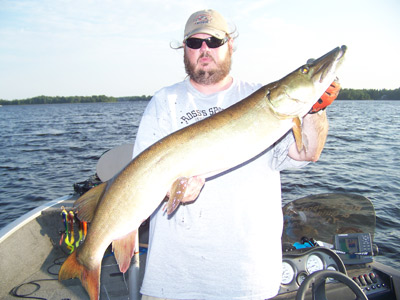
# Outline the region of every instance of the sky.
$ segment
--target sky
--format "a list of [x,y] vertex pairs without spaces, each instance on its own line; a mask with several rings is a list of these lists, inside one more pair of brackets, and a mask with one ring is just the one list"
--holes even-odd
[[105,95],[114,97],[152,95],[161,88],[185,79],[182,49],[178,50],[169,47],[182,42],[185,23],[192,13],[199,10],[209,8],[219,11],[240,35],[235,41],[236,49],[233,55],[232,76],[248,81],[267,84],[281,78],[303,64],[310,58],[316,58],[338,46],[348,45],[347,58],[338,75],[343,88],[395,89],[400,87],[400,0],[336,0],[332,1],[316,0],[221,0],[98,0],[0,0],[0,99],[6,100],[25,99],[41,95],[52,96],[80,96]]

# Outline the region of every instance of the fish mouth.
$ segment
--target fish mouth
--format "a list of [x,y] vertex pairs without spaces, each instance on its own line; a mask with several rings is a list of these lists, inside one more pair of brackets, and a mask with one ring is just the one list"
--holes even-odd
[[347,50],[347,46],[343,45],[334,49],[318,59],[312,62],[309,66],[315,68],[313,77],[317,80],[314,81],[321,83],[333,72],[336,70],[339,65],[343,62],[345,54]]
[[338,60],[342,59],[347,50],[347,46],[346,45],[342,45],[340,48],[339,55],[337,58],[337,60]]

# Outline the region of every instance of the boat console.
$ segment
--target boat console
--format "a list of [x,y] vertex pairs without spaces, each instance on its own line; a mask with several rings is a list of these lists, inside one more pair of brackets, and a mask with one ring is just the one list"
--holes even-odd
[[298,300],[307,299],[369,299],[379,300],[388,299],[400,299],[400,271],[375,261],[374,257],[378,252],[378,248],[373,243],[373,239],[375,227],[375,210],[369,199],[358,195],[346,194],[320,194],[299,199],[288,204],[283,209],[284,215],[282,279],[279,294],[272,299],[294,299]]

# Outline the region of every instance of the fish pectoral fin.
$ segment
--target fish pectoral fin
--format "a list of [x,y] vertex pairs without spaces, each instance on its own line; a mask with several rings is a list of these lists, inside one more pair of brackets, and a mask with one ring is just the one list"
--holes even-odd
[[169,199],[167,205],[167,213],[168,215],[175,211],[181,202],[190,202],[195,200],[198,196],[205,183],[205,178],[201,176],[194,176],[189,178],[185,177],[181,177],[176,180],[171,187],[169,195]]
[[301,152],[302,151],[304,147],[303,138],[301,121],[299,117],[297,117],[293,119],[293,123],[294,123],[292,128],[296,144],[296,149],[297,147],[298,152]]
[[169,215],[176,210],[176,209],[182,201],[187,188],[188,180],[189,179],[185,177],[181,177],[177,179],[176,179],[174,183],[172,185],[169,194],[169,199],[167,203],[166,210],[167,208],[167,214]]
[[105,182],[92,188],[85,193],[79,198],[75,201],[74,205],[77,209],[78,218],[82,221],[91,222],[93,218],[96,208],[105,191],[107,186],[107,182]]
[[135,230],[130,233],[121,239],[115,240],[112,243],[112,250],[113,248],[114,255],[119,266],[120,272],[125,273],[128,269],[130,265],[131,259],[134,254],[135,250],[135,246],[137,242],[137,230]]
[[80,263],[77,259],[77,251],[74,251],[65,261],[61,267],[59,273],[58,277],[59,281],[67,279],[75,278],[79,278],[83,286],[89,294],[90,299],[99,299],[100,291],[100,284],[101,262],[94,269],[90,270]]

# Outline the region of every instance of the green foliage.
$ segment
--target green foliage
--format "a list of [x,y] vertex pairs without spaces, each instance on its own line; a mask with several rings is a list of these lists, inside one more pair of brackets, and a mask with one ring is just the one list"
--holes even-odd
[[337,98],[339,100],[400,100],[400,88],[392,90],[382,89],[383,90],[369,89],[349,89],[344,88],[340,92]]
[[41,95],[43,96],[39,96],[27,99],[15,100],[9,101],[0,99],[0,105],[25,105],[48,104],[75,103],[84,103],[107,102],[130,101],[135,101],[142,100],[147,101],[151,99],[151,96],[144,96],[146,95],[141,96],[123,97],[119,98],[102,95],[86,96],[68,96],[70,97],[58,96],[53,97],[45,96]]
[[[27,99],[9,101],[0,99],[0,105],[12,105],[45,104],[74,103],[84,103],[107,102],[132,101],[149,101],[153,97],[144,95],[140,96],[112,97],[101,95],[95,95],[93,96],[68,96],[70,97],[58,96],[53,97],[47,96],[40,96]],[[337,98],[339,100],[400,100],[400,88],[392,90],[384,89],[379,90],[373,89],[352,89],[342,88]]]
[[122,97],[118,97],[118,101],[148,101],[153,97],[151,96],[141,95],[143,96],[130,96]]

